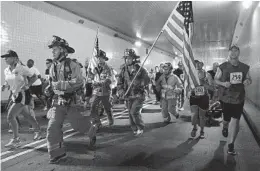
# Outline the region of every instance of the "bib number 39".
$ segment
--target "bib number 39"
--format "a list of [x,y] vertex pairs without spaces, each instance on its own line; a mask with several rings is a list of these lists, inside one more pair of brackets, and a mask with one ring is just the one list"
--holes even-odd
[[242,72],[233,72],[235,73],[230,73],[230,83],[233,84],[238,84],[242,83]]
[[205,90],[203,86],[198,86],[200,87],[196,87],[195,90],[195,95],[198,96],[203,96],[205,94]]

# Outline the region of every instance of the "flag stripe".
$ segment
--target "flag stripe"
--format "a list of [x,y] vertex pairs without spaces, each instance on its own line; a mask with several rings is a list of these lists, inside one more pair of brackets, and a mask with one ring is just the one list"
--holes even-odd
[[182,33],[183,29],[184,28],[182,24],[181,25],[179,24],[177,19],[172,17],[171,18],[170,16],[169,21],[172,25],[176,27],[177,30],[181,33]]
[[185,32],[184,35],[185,36],[184,39],[184,43],[185,47],[189,53],[191,59],[193,63],[194,64],[195,64],[194,59],[194,58],[191,45],[190,41],[187,34]]
[[185,69],[189,77],[191,77],[190,83],[194,86],[191,88],[194,88],[196,84],[197,83],[194,83],[195,78],[196,70],[195,72],[193,71],[192,71],[188,57],[184,54],[183,57],[184,62],[184,66],[186,66],[186,68]]
[[176,23],[176,25],[172,25],[175,24],[170,22],[167,24],[167,27],[180,39],[183,43],[183,30],[181,30],[179,31],[177,27],[178,27]]
[[194,85],[195,86],[199,85],[198,84],[198,81],[196,77],[197,75],[197,74],[194,64],[191,62],[190,62],[188,54],[186,50],[184,50],[184,54],[183,56],[186,64],[188,68],[188,72],[191,78],[191,80]]
[[174,32],[173,34],[168,27],[165,27],[165,30],[168,37],[178,50],[182,52],[183,50],[183,43],[175,34],[174,36]]
[[184,29],[184,17],[180,15],[178,11],[174,11],[174,12],[171,18],[183,29]]

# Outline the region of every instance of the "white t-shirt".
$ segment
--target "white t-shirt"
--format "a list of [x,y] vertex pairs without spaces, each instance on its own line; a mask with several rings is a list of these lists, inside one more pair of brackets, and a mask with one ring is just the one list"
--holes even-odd
[[4,72],[5,76],[5,80],[10,86],[10,90],[15,94],[21,92],[21,88],[26,86],[28,83],[27,76],[30,77],[32,77],[34,75],[29,69],[29,68],[20,64],[17,64],[13,71],[10,70],[10,67],[7,67]]
[[[40,73],[38,69],[33,66],[34,67],[29,68],[30,71],[38,77],[39,74],[40,76]],[[33,86],[37,86],[42,84],[41,80],[39,78],[31,85]]]

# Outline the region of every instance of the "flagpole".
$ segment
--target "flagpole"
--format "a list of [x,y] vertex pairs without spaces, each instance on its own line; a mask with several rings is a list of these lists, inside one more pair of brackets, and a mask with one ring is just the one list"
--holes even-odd
[[[97,29],[96,37],[94,43],[94,45],[92,53],[92,59],[94,56],[93,55],[95,48],[98,37],[99,30],[99,26]],[[86,82],[88,80],[89,72],[90,64],[91,58],[90,61],[88,63],[87,71]]]
[[141,66],[138,70],[130,84],[125,94],[124,93],[124,97],[127,95],[132,85],[138,74],[144,65],[144,64],[148,58],[151,52],[160,36],[164,31],[165,26],[167,23],[169,19],[172,15],[174,11],[174,9],[175,11],[177,7],[180,2],[180,0],[176,5],[168,18],[163,27],[157,36],[153,44],[152,45],[152,46],[147,55]]

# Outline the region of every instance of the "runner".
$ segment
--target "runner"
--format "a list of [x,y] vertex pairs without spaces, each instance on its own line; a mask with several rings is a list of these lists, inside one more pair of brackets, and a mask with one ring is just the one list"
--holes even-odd
[[[144,128],[145,126],[140,112],[143,106],[145,99],[145,88],[149,83],[150,80],[148,74],[147,70],[143,68],[141,68],[141,69],[133,83],[133,84],[125,98],[126,100],[128,110],[129,114],[129,118],[131,127],[135,135],[139,135],[143,134]],[[125,64],[122,68],[120,74],[119,73],[118,86],[118,92],[121,97],[125,94],[132,81],[136,74],[138,70],[141,66],[137,64],[139,63],[138,59],[141,57],[136,55],[134,50],[130,49],[126,49],[124,54]]]
[[52,105],[50,109],[47,114],[47,118],[49,119],[47,130],[47,146],[50,159],[50,163],[57,163],[58,161],[66,156],[65,148],[63,144],[63,135],[62,128],[64,121],[65,117],[67,115],[73,129],[82,133],[85,133],[90,127],[89,118],[85,117],[81,115],[79,110],[81,106],[76,103],[77,97],[77,90],[81,89],[83,85],[83,78],[81,74],[80,67],[77,63],[73,62],[69,57],[68,59],[68,54],[74,53],[76,51],[71,47],[70,47],[67,41],[57,36],[54,36],[54,40],[52,42],[49,46],[52,50],[53,55],[54,59],[50,69],[50,84],[55,95],[53,97]]
[[249,66],[239,61],[240,50],[238,46],[232,45],[229,50],[229,55],[228,62],[224,62],[224,63],[220,65],[215,76],[215,82],[219,85],[220,97],[219,97],[222,104],[222,108],[224,117],[222,133],[224,137],[228,137],[228,131],[230,120],[231,122],[231,127],[233,127],[230,142],[228,145],[228,154],[236,155],[236,151],[234,149],[234,144],[239,131],[239,123],[240,119],[243,109],[245,98],[245,87],[252,83],[251,77],[249,73]]
[[201,126],[200,127],[200,138],[205,138],[204,133],[204,128],[206,120],[205,116],[207,111],[209,107],[209,100],[208,89],[212,86],[213,82],[211,78],[208,73],[204,70],[202,69],[203,65],[203,63],[197,60],[195,60],[195,64],[200,83],[199,82],[200,85],[195,87],[195,89],[191,90],[190,101],[190,105],[192,116],[192,122],[193,128],[191,132],[191,137],[195,138],[197,130],[197,125]]
[[18,126],[16,118],[17,115],[22,114],[33,127],[35,131],[35,135],[33,139],[37,140],[42,138],[41,133],[40,127],[38,123],[35,118],[31,116],[30,111],[31,110],[29,106],[32,96],[30,95],[29,88],[34,82],[37,78],[36,75],[32,74],[29,69],[20,62],[17,54],[14,50],[9,50],[6,54],[1,56],[1,58],[5,58],[5,60],[8,66],[4,71],[5,77],[5,83],[2,87],[2,91],[4,91],[6,87],[10,86],[10,90],[12,94],[11,97],[10,106],[8,110],[7,120],[11,124],[11,128],[13,132],[13,139],[11,139],[9,143],[4,146],[7,148],[15,148],[21,146],[21,141],[18,134]]
[[175,75],[172,73],[173,68],[172,64],[170,62],[166,62],[163,67],[164,71],[164,74],[158,79],[156,87],[158,92],[161,92],[161,97],[162,113],[164,120],[164,122],[168,123],[171,121],[171,117],[170,114],[175,116],[177,119],[179,116],[179,115],[176,108],[177,104],[177,100],[178,94],[180,94],[183,88],[182,84],[179,78]]

